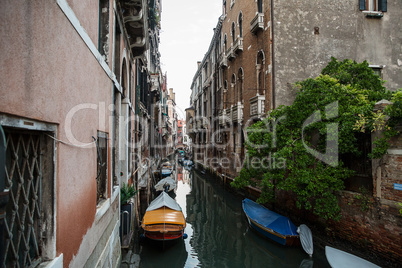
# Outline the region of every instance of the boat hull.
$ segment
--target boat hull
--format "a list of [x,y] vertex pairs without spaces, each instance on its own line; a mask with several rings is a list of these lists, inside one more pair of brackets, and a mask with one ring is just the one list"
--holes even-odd
[[251,200],[247,198],[243,200],[243,210],[247,218],[249,224],[251,228],[255,230],[264,236],[282,245],[289,246],[297,246],[301,245],[300,238],[299,234],[297,233],[297,229],[291,221],[286,217],[276,213],[262,206]]
[[[176,240],[183,237],[185,226],[186,228],[186,223],[183,212],[166,207],[162,207],[157,209],[148,211],[145,214],[141,225],[144,232],[145,237],[157,241],[169,241]],[[166,192],[162,194],[167,195]]]
[[183,226],[173,225],[168,225],[158,224],[156,225],[148,226],[144,228],[144,235],[149,239],[156,241],[171,241],[179,239],[183,237],[184,232],[184,228],[181,227]]
[[273,230],[264,227],[252,220],[246,215],[247,218],[250,226],[256,231],[266,237],[282,245],[287,246],[297,246],[301,245],[299,236],[285,236],[275,232]]

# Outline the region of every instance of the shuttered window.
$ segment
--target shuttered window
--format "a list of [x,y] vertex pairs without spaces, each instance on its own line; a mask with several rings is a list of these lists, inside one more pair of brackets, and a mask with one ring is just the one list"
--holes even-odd
[[379,11],[386,12],[387,10],[387,0],[359,0],[359,9],[363,11]]

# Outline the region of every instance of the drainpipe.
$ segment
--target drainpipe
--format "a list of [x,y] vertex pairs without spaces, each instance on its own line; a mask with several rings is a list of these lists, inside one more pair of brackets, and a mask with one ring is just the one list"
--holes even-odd
[[[6,232],[5,228],[6,214],[6,207],[8,203],[9,195],[9,191],[5,187],[5,166],[6,148],[5,135],[2,127],[0,124],[0,245],[5,245],[5,240]],[[4,263],[5,255],[5,247],[1,246],[0,249],[0,263]]]
[[276,108],[276,104],[275,83],[275,59],[274,32],[274,0],[271,0],[271,36],[271,63],[272,67],[271,72],[272,79],[271,80],[272,86],[271,84],[272,96],[272,109],[274,109]]

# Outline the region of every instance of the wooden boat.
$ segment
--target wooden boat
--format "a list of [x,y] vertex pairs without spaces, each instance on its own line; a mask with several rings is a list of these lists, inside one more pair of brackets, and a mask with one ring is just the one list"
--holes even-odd
[[176,187],[176,183],[174,179],[172,177],[168,176],[158,182],[154,187],[157,192],[163,192],[161,191],[169,192],[175,189]]
[[278,214],[249,199],[245,198],[243,202],[242,206],[251,227],[266,237],[280,244],[288,246],[300,245],[300,238],[297,232],[297,227],[286,217]]
[[378,268],[381,266],[378,266],[368,261],[356,256],[346,252],[327,246],[326,245],[325,250],[326,257],[329,263],[332,268],[342,268],[357,267],[374,268]]
[[162,178],[164,178],[172,175],[172,169],[164,168],[162,168],[160,173]]
[[150,238],[148,239],[159,241],[169,241],[178,239],[183,237],[185,226],[186,228],[186,222],[183,214],[180,205],[165,192],[163,192],[154,200],[153,200],[147,209],[142,221],[141,227],[143,228],[145,237]]

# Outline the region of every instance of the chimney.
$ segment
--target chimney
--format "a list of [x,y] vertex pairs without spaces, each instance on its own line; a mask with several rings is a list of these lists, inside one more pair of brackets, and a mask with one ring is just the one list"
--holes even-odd
[[197,67],[199,68],[201,64],[201,61],[197,61]]

